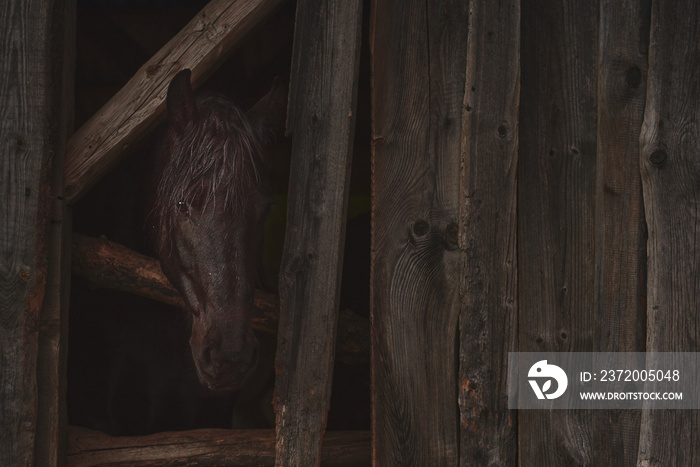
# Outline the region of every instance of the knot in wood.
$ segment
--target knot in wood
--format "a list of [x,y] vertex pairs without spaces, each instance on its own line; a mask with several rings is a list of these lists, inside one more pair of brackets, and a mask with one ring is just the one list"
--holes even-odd
[[414,235],[418,237],[422,237],[428,234],[430,230],[430,225],[426,220],[420,219],[414,223],[413,227],[413,231]]
[[625,82],[628,87],[632,88],[636,88],[640,85],[642,75],[640,70],[637,66],[633,65],[627,70],[625,77]]
[[667,153],[663,150],[659,149],[659,150],[654,151],[649,157],[650,162],[655,165],[659,166],[663,164],[667,158]]

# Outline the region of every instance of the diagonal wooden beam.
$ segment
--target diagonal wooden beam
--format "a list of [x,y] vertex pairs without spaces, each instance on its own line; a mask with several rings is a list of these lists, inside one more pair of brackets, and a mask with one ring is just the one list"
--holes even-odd
[[69,139],[66,149],[65,194],[67,202],[72,204],[106,173],[118,163],[122,154],[152,127],[165,110],[165,100],[168,83],[177,72],[185,68],[191,69],[193,86],[198,86],[212,70],[224,60],[236,44],[255,26],[270,14],[283,0],[213,0],[172,39],[138,70],[128,83]]

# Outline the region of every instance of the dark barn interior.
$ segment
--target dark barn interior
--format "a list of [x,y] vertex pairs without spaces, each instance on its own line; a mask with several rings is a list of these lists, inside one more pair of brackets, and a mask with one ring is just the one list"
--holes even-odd
[[[196,376],[188,343],[189,331],[186,313],[171,306],[123,292],[93,288],[85,279],[75,275],[72,281],[70,330],[71,342],[68,360],[68,422],[114,435],[143,435],[157,432],[203,428],[274,428],[274,417],[271,400],[274,376],[275,335],[268,333],[257,333],[262,346],[258,369],[244,389],[234,393],[216,394],[200,386]],[[77,127],[81,125],[129,80],[136,70],[199,12],[206,2],[122,1],[78,1],[75,97]],[[162,138],[162,123],[128,152],[129,156],[76,204],[73,213],[74,232],[113,241],[145,255],[155,256],[151,214],[157,181],[152,175],[155,149]],[[249,108],[266,93],[274,77],[289,77],[294,29],[295,1],[286,3],[248,35],[227,61],[206,80],[200,91],[231,96],[242,109]],[[341,306],[369,318],[369,61],[364,47],[358,101],[358,121],[352,171],[348,227]],[[284,233],[290,150],[289,139],[280,134],[268,147],[274,182],[275,202],[266,225],[264,274],[258,287],[275,294]],[[337,362],[328,424],[329,430],[369,430],[369,362],[357,365]]]

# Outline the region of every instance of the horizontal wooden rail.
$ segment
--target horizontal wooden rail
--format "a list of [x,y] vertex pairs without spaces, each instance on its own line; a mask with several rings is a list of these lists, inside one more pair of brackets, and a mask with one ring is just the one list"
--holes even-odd
[[[175,306],[184,308],[184,302],[179,293],[169,282],[162,271],[158,260],[138,253],[117,243],[104,239],[98,239],[77,234],[73,236],[72,266],[73,272],[88,281],[92,287],[117,290],[132,293]],[[358,364],[369,360],[370,348],[369,325],[367,320],[348,310],[340,310],[339,325],[336,353],[337,360],[345,363]],[[256,290],[253,327],[259,331],[276,333],[279,314],[279,301],[276,295]]]
[[[275,430],[228,430],[214,429],[161,433],[137,437],[113,437],[99,432],[77,427],[69,427],[67,465],[74,467],[101,465],[128,465],[132,466],[175,465],[225,465],[250,466],[273,465],[275,460]],[[357,466],[370,465],[370,435],[368,431],[355,432],[330,432],[325,435],[321,456],[321,460],[324,466]]]
[[192,82],[195,87],[202,83],[206,77],[228,54],[244,35],[265,18],[280,4],[282,0],[213,0],[172,39],[138,70],[125,86],[108,101],[103,107],[70,138],[66,146],[65,196],[68,203],[73,203],[116,164],[129,147],[136,143],[156,122],[157,118],[164,112],[167,87],[172,77],[181,70],[187,68],[192,70]]

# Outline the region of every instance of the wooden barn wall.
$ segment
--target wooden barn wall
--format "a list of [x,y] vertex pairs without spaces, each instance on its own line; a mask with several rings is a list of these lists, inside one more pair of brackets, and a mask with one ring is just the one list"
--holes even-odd
[[373,449],[375,465],[638,465],[691,465],[696,461],[698,420],[694,412],[643,411],[507,411],[504,369],[508,351],[604,352],[647,351],[697,351],[697,197],[698,31],[700,16],[693,2],[582,2],[567,0],[541,2],[429,1],[396,2],[377,0],[373,3],[371,30],[373,101],[373,196],[372,291]]
[[516,414],[507,410],[507,399],[503,397],[507,390],[507,352],[517,351],[517,215],[518,109],[520,93],[520,5],[518,0],[498,2],[471,1],[470,8],[465,95],[463,112],[460,201],[460,244],[463,250],[460,283],[461,295],[459,365],[460,457],[461,465],[515,465],[517,458],[517,435]]
[[59,462],[60,452],[65,445],[58,425],[62,419],[61,322],[60,318],[63,290],[59,257],[63,257],[61,235],[64,230],[61,196],[62,155],[70,120],[72,71],[70,53],[74,28],[74,2],[67,0],[43,1],[19,0],[0,4],[0,110],[0,231],[0,423],[0,466],[53,465]]
[[[664,2],[659,0],[652,3],[647,102],[640,140],[641,150],[640,160],[646,220],[648,228],[647,337],[647,351],[668,352],[700,352],[699,301],[700,283],[698,254],[700,247],[698,220],[700,216],[700,152],[698,123],[700,119],[700,8],[695,1]],[[700,444],[697,433],[700,426],[700,416],[697,410],[675,411],[649,410],[642,415],[638,462],[642,465],[697,465],[700,461]],[[697,387],[700,378],[697,373],[692,376]]]
[[[566,1],[537,5],[523,1],[522,78],[518,180],[519,193],[518,212],[519,351],[591,352],[596,351],[642,351],[644,342],[640,331],[639,286],[641,221],[638,161],[638,140],[645,89],[642,72],[646,67],[646,42],[638,36],[646,22],[638,5],[628,4],[627,11],[612,2],[586,2]],[[519,412],[520,459],[540,459],[541,465],[599,465],[608,461],[625,466],[635,462],[638,437],[639,413],[591,411]]]
[[459,287],[460,253],[458,242],[460,133],[466,62],[467,6],[465,2],[435,2],[420,0],[374,1],[371,37],[373,84],[372,110],[373,128],[373,158],[372,303],[373,457],[374,465],[455,465],[459,458],[456,367],[457,363],[456,343],[459,311]]

